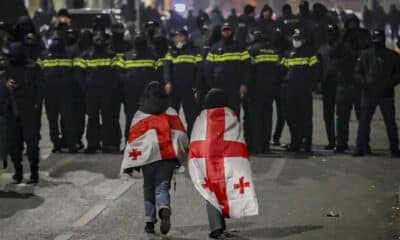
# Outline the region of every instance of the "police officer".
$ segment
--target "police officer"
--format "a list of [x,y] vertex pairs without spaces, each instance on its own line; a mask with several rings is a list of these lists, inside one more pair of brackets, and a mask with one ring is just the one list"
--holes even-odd
[[233,39],[233,30],[229,23],[224,23],[221,30],[222,35],[222,39],[213,45],[206,59],[206,69],[207,85],[211,88],[219,88],[224,90],[227,94],[229,98],[229,105],[238,116],[240,116],[241,98],[247,91],[247,85],[249,76],[250,56],[248,52],[240,43]]
[[118,65],[123,76],[121,77],[123,93],[123,97],[124,109],[126,117],[125,138],[128,138],[130,126],[134,115],[138,109],[140,98],[146,86],[153,81],[160,81],[159,76],[162,76],[156,72],[156,65],[157,57],[148,46],[146,38],[143,34],[138,34],[134,40],[134,44],[135,50],[125,53]]
[[344,35],[341,38],[339,43],[333,51],[333,57],[338,61],[338,72],[337,99],[336,97],[337,105],[337,145],[335,149],[335,153],[343,153],[348,149],[349,123],[352,109],[354,107],[357,119],[359,119],[360,113],[360,99],[361,90],[355,85],[354,72],[356,63],[361,51],[370,47],[371,45],[371,38],[369,33],[367,30],[360,28],[360,23],[358,18],[353,14],[345,23]]
[[30,165],[31,175],[28,184],[34,184],[38,183],[39,177],[39,124],[36,122],[40,119],[37,118],[42,96],[41,92],[40,75],[40,70],[37,64],[26,57],[23,48],[20,43],[11,43],[9,50],[9,66],[7,70],[6,86],[10,89],[12,98],[15,99],[16,111],[7,115],[7,119],[8,133],[7,131],[9,153],[14,166],[15,172],[12,178],[14,183],[18,184],[22,182],[23,178],[23,169],[22,165],[24,142],[27,148],[27,154]]
[[178,112],[181,105],[182,105],[187,123],[188,124],[187,131],[190,135],[194,121],[198,112],[195,100],[195,86],[201,76],[201,66],[202,58],[199,52],[189,40],[189,34],[186,28],[177,31],[173,37],[174,46],[171,47],[165,58],[165,65],[164,67],[166,86],[170,90],[171,100],[171,106]]
[[[122,57],[124,53],[125,53],[132,49],[132,45],[128,41],[124,40],[124,36],[125,30],[123,23],[116,23],[111,26],[112,37],[111,35],[111,41],[109,46],[110,50],[116,54],[118,58]],[[113,116],[114,120],[112,121],[115,123],[119,123],[120,113],[122,100],[123,102],[122,85],[118,86],[118,92],[121,93],[116,96],[120,96],[114,99]],[[120,126],[119,124],[114,124],[114,129],[113,131],[116,135],[112,137],[113,141],[113,146],[119,149],[122,136]]]
[[262,31],[257,29],[252,32],[252,34],[254,41],[250,46],[248,50],[252,60],[252,63],[250,72],[249,91],[248,95],[249,101],[249,114],[248,118],[250,123],[249,126],[251,136],[248,143],[251,153],[266,153],[270,152],[270,146],[272,127],[273,103],[275,98],[279,97],[280,93],[282,74],[282,70],[280,64],[280,56],[277,50],[270,44],[266,43]]
[[[115,136],[115,131],[114,124],[113,111],[113,101],[116,97],[118,86],[118,79],[113,64],[115,58],[115,54],[109,51],[106,42],[106,38],[104,33],[100,31],[94,34],[93,41],[93,48],[83,54],[82,57],[74,60],[74,64],[80,68],[79,73],[81,85],[86,97],[86,109],[88,117],[87,130],[86,134],[88,145],[85,152],[89,154],[94,154],[101,146],[104,153],[119,152],[119,147],[117,150],[113,145],[113,141],[112,136]],[[101,115],[102,124],[100,124],[100,117]]]
[[319,48],[319,52],[322,68],[322,83],[321,85],[323,101],[323,113],[328,141],[328,145],[324,149],[333,150],[336,145],[335,120],[336,91],[338,78],[338,60],[332,57],[333,52],[336,48],[340,37],[340,31],[338,25],[329,25],[327,30],[328,42]]
[[[38,60],[38,62],[42,70],[43,82],[43,88],[46,112],[49,123],[50,133],[50,138],[53,144],[53,153],[61,151],[62,145],[62,140],[64,138],[71,154],[77,152],[76,146],[75,127],[73,115],[73,93],[74,89],[73,74],[73,61],[71,57],[67,52],[65,43],[60,34],[56,33],[52,38],[51,44],[48,50],[43,51],[43,52]],[[63,122],[63,130],[61,133],[60,118]]]
[[357,136],[357,148],[353,155],[358,157],[370,153],[369,143],[370,127],[371,121],[377,106],[380,107],[385,123],[390,144],[390,149],[393,157],[400,157],[398,131],[395,115],[394,92],[394,88],[399,82],[399,65],[400,59],[397,53],[387,48],[385,44],[386,42],[385,32],[382,30],[372,30],[373,47],[362,52],[356,68],[356,79],[362,89],[361,106],[361,114]]
[[284,87],[284,97],[286,118],[289,128],[291,136],[291,143],[287,151],[290,152],[298,152],[303,145],[304,151],[308,153],[312,151],[312,135],[313,125],[312,121],[313,111],[313,106],[312,91],[315,84],[318,64],[319,60],[314,51],[307,44],[303,30],[297,29],[292,37],[293,45],[293,49],[285,54],[281,62],[286,69],[286,73],[283,81]]

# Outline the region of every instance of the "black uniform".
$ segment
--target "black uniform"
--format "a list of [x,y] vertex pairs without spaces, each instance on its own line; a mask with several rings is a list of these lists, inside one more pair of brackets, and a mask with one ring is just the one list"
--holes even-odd
[[15,172],[13,178],[17,183],[21,182],[23,175],[22,163],[24,144],[25,143],[27,147],[27,153],[30,164],[31,174],[30,178],[32,183],[37,182],[39,177],[39,135],[38,112],[41,108],[39,106],[42,101],[42,93],[40,81],[40,70],[38,65],[34,62],[27,59],[23,52],[22,47],[17,44],[10,45],[10,65],[7,71],[7,81],[10,85],[12,82],[14,87],[11,93],[12,97],[15,101],[16,111],[7,114],[7,119],[8,133],[7,131],[9,153],[14,164]]
[[229,98],[229,107],[240,117],[241,100],[240,91],[240,85],[247,85],[249,76],[250,57],[248,51],[237,42],[231,38],[221,40],[214,44],[207,56],[206,61],[206,71],[207,85],[211,88],[219,88],[224,90],[227,94]]
[[[50,131],[50,138],[54,146],[53,152],[60,151],[62,147],[62,139],[64,139],[71,152],[76,152],[75,146],[76,142],[75,129],[73,102],[74,89],[73,68],[73,61],[71,57],[67,52],[64,44],[61,39],[53,39],[53,42],[49,49],[44,51],[38,60],[38,62],[42,70],[43,82],[43,90],[46,110]],[[63,131],[61,132],[60,120],[62,119],[63,123]]]
[[[124,30],[125,30],[123,25],[119,23],[112,25],[112,35],[110,45],[109,47],[111,51],[115,53],[119,58],[123,56],[123,54],[131,50],[133,45],[124,39]],[[119,121],[121,108],[121,104],[123,100],[122,95],[123,97],[122,90],[122,85],[118,86],[118,90],[120,94],[118,94],[119,98],[114,99],[113,115],[114,119],[113,122],[118,123]],[[115,128],[113,131],[116,135],[112,137],[113,141],[113,146],[119,149],[122,136],[121,133],[121,129],[119,124],[115,124],[114,127]]]
[[[370,129],[370,125],[372,118],[377,106],[380,107],[386,127],[391,149],[393,155],[399,156],[400,154],[398,147],[399,143],[398,132],[395,115],[394,92],[394,88],[399,82],[400,72],[400,68],[399,64],[400,60],[399,55],[395,52],[386,48],[384,40],[377,46],[367,50],[362,53],[356,68],[357,81],[360,85],[362,89],[361,108],[361,116],[359,121],[359,125],[357,137],[357,150],[355,154],[357,157],[369,152]],[[383,30],[382,33],[382,39],[385,39]]]
[[196,117],[198,112],[194,94],[194,90],[198,81],[201,76],[201,64],[202,60],[201,56],[195,47],[190,43],[186,43],[181,49],[175,48],[171,48],[165,59],[164,71],[165,75],[164,80],[168,83],[172,83],[171,106],[178,112],[181,104],[182,105],[187,123],[188,124],[187,131],[190,134]]
[[[93,153],[102,146],[103,152],[108,152],[113,151],[114,143],[112,137],[116,135],[114,125],[120,123],[115,123],[113,108],[115,105],[113,101],[117,98],[119,81],[113,65],[115,61],[115,54],[112,52],[103,44],[95,46],[92,49],[84,53],[81,58],[76,58],[73,63],[80,68],[80,79],[81,85],[85,94],[86,102],[86,109],[88,117],[87,130],[86,135],[88,144],[86,153]],[[100,115],[101,117],[101,124],[100,124]]]
[[[355,15],[346,22],[345,31],[338,45],[333,51],[333,56],[338,62],[338,75],[337,96],[336,100],[337,104],[337,146],[335,150],[337,152],[343,152],[348,148],[349,124],[352,108],[355,108],[357,119],[359,119],[360,113],[360,103],[361,93],[360,88],[355,85],[354,72],[356,63],[361,51],[371,46],[371,37],[367,30],[359,28],[359,21]],[[354,27],[350,27],[350,25],[355,25]]]
[[322,73],[321,86],[323,101],[323,113],[325,124],[328,141],[328,146],[326,146],[326,149],[332,149],[336,146],[335,115],[336,97],[336,93],[338,77],[338,59],[332,58],[333,52],[336,48],[340,34],[338,27],[334,25],[329,25],[328,36],[329,41],[325,44],[319,49],[319,54],[321,63]]
[[[249,103],[249,114],[248,118],[250,123],[249,125],[250,135],[249,141],[250,151],[254,153],[258,153],[269,152],[272,128],[273,102],[275,101],[278,106],[280,103],[280,96],[282,76],[282,70],[280,64],[280,56],[277,50],[272,48],[260,41],[259,41],[249,46],[249,51],[252,61],[252,65],[250,70],[249,91],[248,95]],[[278,119],[282,114],[278,112]]]
[[305,45],[299,48],[295,48],[285,54],[281,62],[286,69],[286,73],[283,82],[283,93],[284,109],[291,136],[291,145],[289,149],[291,151],[298,151],[303,143],[306,151],[311,152],[313,123],[312,121],[313,111],[313,104],[312,91],[316,81],[317,65],[319,61],[313,50],[309,46]]
[[118,64],[121,69],[122,76],[121,78],[122,82],[123,96],[124,109],[126,117],[125,138],[127,139],[129,132],[130,126],[134,115],[138,109],[140,99],[145,88],[150,82],[155,81],[160,81],[158,77],[159,76],[156,71],[156,58],[155,54],[150,51],[145,49],[144,51],[140,51],[134,50],[124,54],[122,61]]

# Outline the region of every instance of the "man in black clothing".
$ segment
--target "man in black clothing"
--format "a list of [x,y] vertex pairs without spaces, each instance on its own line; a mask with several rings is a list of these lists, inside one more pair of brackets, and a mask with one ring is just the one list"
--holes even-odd
[[12,98],[15,99],[16,111],[7,114],[7,123],[8,151],[14,165],[15,173],[13,176],[14,183],[18,184],[22,182],[23,178],[23,169],[22,164],[24,144],[26,144],[31,173],[28,184],[34,184],[38,183],[39,177],[39,135],[38,112],[41,108],[39,106],[42,101],[42,93],[40,81],[40,71],[38,65],[34,62],[26,57],[21,44],[17,43],[10,44],[9,55],[9,66],[7,69],[6,85],[10,89]]
[[277,50],[273,48],[271,44],[265,43],[262,32],[259,30],[254,30],[252,34],[254,41],[250,46],[248,50],[252,60],[251,70],[250,68],[249,91],[248,97],[249,101],[249,115],[248,117],[250,124],[248,124],[250,132],[248,142],[251,153],[268,153],[270,150],[270,146],[272,127],[273,103],[275,98],[279,98],[280,94],[282,75],[282,70],[280,64],[280,56]]
[[357,83],[362,87],[361,110],[361,114],[357,136],[357,149],[352,156],[362,156],[370,152],[369,143],[370,127],[371,121],[377,106],[380,107],[385,123],[390,144],[390,149],[393,157],[400,157],[398,131],[395,115],[394,92],[394,88],[399,82],[400,73],[399,68],[400,59],[398,54],[385,46],[385,32],[381,29],[372,31],[373,48],[367,50],[362,53],[356,67],[356,71]]
[[321,60],[322,72],[321,87],[323,99],[323,112],[325,124],[326,131],[328,140],[328,144],[325,149],[333,150],[336,145],[335,122],[336,91],[337,87],[338,75],[338,60],[332,57],[333,53],[338,43],[340,36],[340,31],[338,25],[329,25],[327,30],[328,42],[322,46],[319,50],[320,60]]
[[182,105],[185,115],[186,120],[188,125],[187,130],[188,134],[190,135],[195,119],[198,113],[197,106],[195,100],[195,87],[201,76],[201,70],[202,58],[199,52],[188,39],[188,33],[186,29],[182,29],[177,32],[173,38],[174,45],[167,54],[165,58],[165,64],[164,69],[167,88],[171,88],[171,106],[178,112],[181,104]]

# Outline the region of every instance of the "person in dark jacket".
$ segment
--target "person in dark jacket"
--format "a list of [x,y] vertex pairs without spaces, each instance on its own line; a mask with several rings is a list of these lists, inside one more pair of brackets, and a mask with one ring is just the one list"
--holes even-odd
[[289,127],[291,138],[291,143],[287,151],[290,152],[298,152],[303,146],[305,152],[310,153],[312,150],[312,138],[313,124],[312,120],[313,114],[313,101],[312,92],[316,79],[319,60],[312,48],[306,44],[306,39],[304,33],[301,29],[296,29],[292,38],[293,40],[293,49],[284,54],[281,63],[285,68],[285,76],[283,82],[283,97],[285,104],[285,108],[286,119]]
[[238,21],[238,25],[235,31],[235,37],[236,41],[244,47],[248,46],[247,45],[248,40],[248,36],[252,29],[256,26],[256,22],[255,17],[256,15],[254,6],[247,4],[244,8],[243,14],[239,17]]
[[4,53],[0,53],[0,160],[4,169],[8,168],[8,164],[7,133],[7,115],[11,113],[16,110],[15,107],[15,102],[13,102],[11,97],[10,92],[6,85],[6,71],[9,63],[7,57]]
[[355,84],[354,73],[356,63],[361,51],[371,47],[371,38],[369,33],[367,30],[360,28],[360,23],[358,18],[353,14],[345,23],[344,33],[336,47],[332,51],[332,57],[338,60],[338,76],[337,95],[336,99],[337,103],[337,145],[335,149],[335,153],[343,153],[348,149],[349,123],[352,109],[354,107],[357,119],[360,117],[360,103],[361,93],[360,88]]
[[38,112],[41,108],[39,106],[42,101],[42,92],[40,80],[41,79],[39,66],[33,61],[26,57],[23,47],[20,43],[11,43],[9,51],[9,66],[6,73],[7,75],[6,85],[10,89],[12,98],[15,100],[16,111],[7,115],[7,123],[8,151],[14,166],[15,172],[12,178],[15,184],[21,183],[23,179],[23,169],[22,165],[24,142],[27,148],[27,154],[30,165],[31,175],[28,184],[36,184],[39,180],[39,135]]
[[361,87],[362,91],[361,106],[361,114],[357,136],[357,148],[352,156],[361,156],[370,153],[369,143],[370,127],[371,121],[377,106],[380,107],[385,123],[390,144],[390,149],[393,157],[400,157],[398,130],[395,114],[394,91],[395,86],[399,83],[400,71],[399,65],[400,59],[398,54],[385,46],[386,40],[384,30],[372,30],[373,47],[362,52],[356,67],[356,73],[357,81]]
[[206,58],[206,69],[207,85],[211,88],[219,88],[224,90],[227,94],[229,98],[229,105],[238,116],[240,116],[241,101],[241,97],[244,96],[247,90],[247,85],[249,77],[250,56],[248,52],[240,43],[233,39],[233,30],[229,23],[224,23],[221,30],[222,34],[222,39],[213,45]]
[[293,14],[291,6],[289,4],[285,4],[282,8],[282,16],[277,20],[278,24],[284,35],[286,40],[289,40],[294,32],[294,30],[300,28],[301,24],[299,18]]
[[[65,43],[60,34],[55,34],[52,38],[52,42],[49,49],[44,51],[38,60],[38,63],[42,70],[43,82],[43,90],[46,110],[50,131],[50,138],[53,144],[53,153],[61,151],[62,145],[62,139],[64,138],[71,154],[77,152],[75,144],[76,144],[75,129],[73,114],[73,97],[74,83],[71,79],[73,78],[73,61],[70,55],[67,53]],[[63,119],[64,131],[61,133],[60,119]]]
[[[119,152],[119,148],[115,148],[113,138],[116,134],[114,124],[120,124],[114,122],[113,111],[113,100],[119,96],[114,95],[117,93],[119,81],[113,65],[115,58],[115,54],[108,49],[106,42],[106,38],[103,32],[96,32],[93,38],[93,48],[83,54],[81,58],[74,60],[74,63],[79,69],[78,75],[80,83],[86,98],[86,109],[88,117],[87,130],[86,134],[88,145],[85,152],[89,154],[94,154],[101,147],[104,153]],[[102,121],[102,125],[100,125],[100,114]]]
[[335,50],[340,38],[340,31],[338,25],[329,25],[327,31],[327,35],[328,41],[319,50],[320,59],[322,68],[322,73],[321,86],[323,101],[323,112],[325,124],[326,131],[328,140],[328,144],[325,149],[333,150],[336,146],[335,121],[336,92],[337,87],[338,75],[338,60],[332,57],[333,53],[331,52]]
[[167,54],[165,58],[165,64],[164,69],[165,75],[166,87],[171,90],[170,94],[171,98],[171,106],[178,112],[181,105],[182,105],[187,123],[187,132],[189,137],[195,120],[198,113],[198,111],[195,99],[196,84],[201,76],[201,68],[202,58],[199,52],[188,39],[189,37],[188,33],[186,29],[182,29],[173,36],[174,45]]
[[120,70],[123,76],[121,77],[122,83],[124,108],[126,119],[125,138],[127,139],[131,123],[134,115],[138,109],[140,98],[146,86],[153,81],[160,81],[159,77],[162,74],[157,74],[156,69],[156,63],[157,59],[156,54],[151,51],[148,47],[145,35],[139,34],[134,38],[134,44],[135,50],[131,50],[123,55],[121,64],[119,64]]
[[270,152],[270,146],[272,127],[273,105],[274,100],[280,99],[280,94],[282,75],[282,69],[280,65],[280,54],[272,45],[265,41],[263,34],[260,30],[254,30],[252,34],[254,41],[250,46],[248,50],[252,60],[252,64],[250,69],[249,90],[248,96],[249,102],[249,123],[250,137],[248,143],[251,153],[266,153]]
[[261,29],[262,30],[265,41],[270,42],[272,41],[272,37],[278,25],[275,20],[272,19],[273,15],[273,11],[271,7],[267,4],[265,4],[260,13],[259,19],[257,22],[257,28]]

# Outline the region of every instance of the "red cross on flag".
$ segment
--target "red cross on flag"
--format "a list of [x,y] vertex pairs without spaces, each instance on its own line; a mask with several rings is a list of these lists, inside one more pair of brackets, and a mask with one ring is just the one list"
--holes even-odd
[[188,141],[184,126],[176,111],[169,107],[165,113],[154,115],[149,114],[139,111],[134,116],[129,133],[129,138],[125,150],[124,157],[121,168],[121,173],[128,168],[138,167],[162,160],[169,159],[173,159],[186,160],[187,156]]
[[258,204],[255,192],[250,165],[248,158],[249,156],[242,129],[237,117],[230,108],[213,108],[215,109],[204,110],[197,119],[193,128],[189,150],[189,173],[196,188],[204,198],[220,210],[223,216],[229,218],[239,218],[258,214]]

